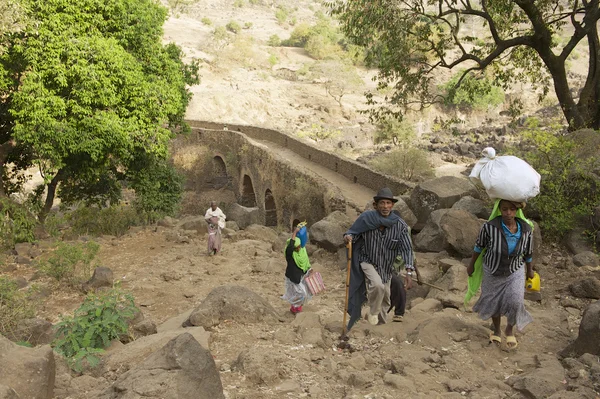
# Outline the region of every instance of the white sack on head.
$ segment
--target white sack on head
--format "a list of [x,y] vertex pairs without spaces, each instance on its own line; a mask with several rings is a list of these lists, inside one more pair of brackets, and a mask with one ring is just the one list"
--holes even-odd
[[525,202],[539,194],[541,177],[526,161],[514,156],[495,156],[495,149],[488,147],[481,152],[485,156],[477,162],[469,176],[471,181],[484,187],[488,195],[492,199],[504,199],[517,202]]

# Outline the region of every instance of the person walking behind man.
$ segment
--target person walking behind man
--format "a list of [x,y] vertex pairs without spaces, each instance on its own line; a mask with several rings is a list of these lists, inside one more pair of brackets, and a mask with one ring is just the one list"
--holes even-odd
[[311,295],[304,281],[305,277],[309,276],[312,270],[306,248],[301,246],[301,240],[296,236],[301,229],[298,225],[299,221],[294,220],[293,227],[292,236],[287,240],[285,250],[284,249],[287,265],[285,275],[285,292],[282,298],[290,303],[290,312],[294,314],[300,313],[304,304],[311,299]]
[[406,270],[405,285],[408,290],[412,287],[412,281],[414,258],[410,236],[410,230],[406,223],[397,215],[392,212],[393,205],[398,201],[393,195],[389,188],[382,188],[374,197],[373,205],[375,209],[363,212],[345,234],[344,238],[346,242],[353,242],[349,295],[348,312],[351,316],[348,329],[360,318],[362,305],[368,297],[368,307],[367,320],[373,325],[386,323],[387,313],[390,306],[390,291],[391,279],[394,273],[393,263],[398,255],[402,256]]
[[216,201],[211,201],[210,206],[207,210],[204,217],[208,224],[208,252],[210,256],[215,255],[221,250],[221,231],[225,226],[226,216],[217,205]]

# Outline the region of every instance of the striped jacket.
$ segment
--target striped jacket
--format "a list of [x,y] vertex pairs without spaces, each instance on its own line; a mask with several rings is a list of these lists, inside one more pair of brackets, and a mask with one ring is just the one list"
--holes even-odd
[[493,276],[508,276],[521,268],[524,263],[524,259],[531,258],[533,251],[533,233],[531,227],[525,222],[517,218],[516,221],[520,224],[521,230],[521,237],[512,254],[508,256],[508,244],[503,232],[502,225],[502,217],[498,216],[483,225],[476,241],[478,247],[487,249],[484,255],[483,262]]
[[402,219],[398,219],[398,222],[389,227],[382,230],[378,229],[372,229],[361,234],[364,242],[360,256],[360,262],[365,262],[373,265],[380,276],[383,283],[385,284],[392,278],[393,272],[393,264],[397,256],[401,255],[405,263],[406,269],[413,269],[414,259],[409,227]]

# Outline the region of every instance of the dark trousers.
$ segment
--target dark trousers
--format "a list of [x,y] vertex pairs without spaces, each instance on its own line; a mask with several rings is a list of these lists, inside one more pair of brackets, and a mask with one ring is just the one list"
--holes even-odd
[[404,288],[404,284],[402,278],[398,275],[394,275],[391,280],[390,295],[390,299],[391,305],[388,312],[395,307],[394,314],[403,316],[405,312],[406,302],[406,292]]

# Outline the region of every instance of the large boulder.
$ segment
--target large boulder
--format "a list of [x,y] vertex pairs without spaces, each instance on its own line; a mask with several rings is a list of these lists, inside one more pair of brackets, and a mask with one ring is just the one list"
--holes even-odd
[[263,225],[253,224],[246,227],[244,231],[237,235],[245,238],[266,241],[270,243],[275,243],[278,239],[278,233],[272,228]]
[[445,290],[431,289],[426,297],[440,301],[445,308],[450,307],[458,309],[463,308],[464,298],[467,288],[467,279],[466,266],[462,265],[453,266],[438,280],[434,284]]
[[225,398],[220,376],[211,353],[197,342],[191,334],[183,333],[170,341],[162,348],[145,359],[141,364],[121,375],[113,385],[102,394],[101,399],[146,399],[150,398],[163,399],[216,399]]
[[591,244],[587,241],[586,230],[583,228],[575,228],[566,235],[563,240],[564,245],[567,247],[572,254],[576,255],[580,253],[592,250]]
[[416,230],[420,230],[427,220],[430,214],[436,210],[450,208],[461,198],[466,196],[477,197],[478,195],[476,188],[465,178],[450,176],[445,176],[434,179],[421,183],[413,190],[409,201],[409,205],[417,218]]
[[454,252],[463,257],[468,257],[472,255],[475,242],[482,224],[479,219],[469,212],[462,210],[451,209],[440,218],[440,228],[445,233],[449,248],[447,248],[449,251]]
[[327,250],[332,252],[336,252],[340,248],[344,246],[344,242],[343,235],[353,223],[347,215],[339,211],[334,211],[323,219],[313,224],[309,229],[309,237],[310,241]]
[[573,295],[578,298],[583,298],[600,299],[600,280],[594,277],[588,277],[575,281],[569,285],[569,289]]
[[596,301],[588,306],[585,310],[579,327],[579,331],[577,339],[564,349],[560,354],[564,357],[578,357],[585,353],[588,353],[596,356],[600,355],[600,301]]
[[243,229],[252,224],[260,224],[264,222],[263,217],[262,219],[259,208],[253,207],[245,207],[236,203],[232,203],[228,208],[226,212],[227,220],[231,220],[235,221],[240,229]]
[[50,399],[54,396],[53,394],[55,378],[55,361],[52,349],[47,345],[37,348],[29,348],[17,345],[0,335],[0,384],[11,388],[20,398],[37,399]]
[[92,276],[88,281],[84,283],[82,287],[84,292],[86,292],[100,288],[105,287],[111,287],[113,284],[113,273],[111,269],[107,267],[96,267]]
[[188,216],[183,219],[178,223],[177,228],[181,230],[186,230],[190,231],[195,230],[198,234],[202,235],[208,233],[208,224],[203,216]]
[[479,199],[474,198],[470,196],[465,196],[467,197],[463,197],[458,201],[452,205],[452,209],[460,210],[464,210],[481,219],[488,219],[491,213],[492,209],[483,201]]
[[539,399],[547,398],[559,391],[564,390],[565,386],[563,382],[565,378],[565,372],[562,366],[555,356],[543,354],[535,355],[532,363],[535,364],[535,368],[524,372],[520,374],[511,376],[507,379],[506,383],[522,393],[528,398]]
[[590,266],[595,267],[600,265],[600,257],[595,253],[591,251],[585,251],[579,253],[573,257],[573,263],[577,266]]
[[463,210],[449,209],[441,209],[432,212],[423,229],[415,236],[414,241],[415,248],[420,251],[427,252],[440,252],[444,250],[455,253],[462,257],[467,257],[471,255],[473,251],[473,247],[482,223],[473,215]]
[[441,230],[440,223],[442,217],[450,210],[446,209],[439,209],[441,210],[436,210],[431,213],[423,229],[415,236],[413,241],[416,250],[424,252],[440,252],[447,248],[448,244],[445,233]]
[[212,290],[200,305],[193,310],[188,319],[184,324],[188,326],[201,326],[205,328],[209,328],[214,326],[225,320],[234,320],[239,323],[253,323],[265,321],[276,321],[280,318],[274,309],[267,301],[257,294],[245,287],[231,285],[218,287]]

